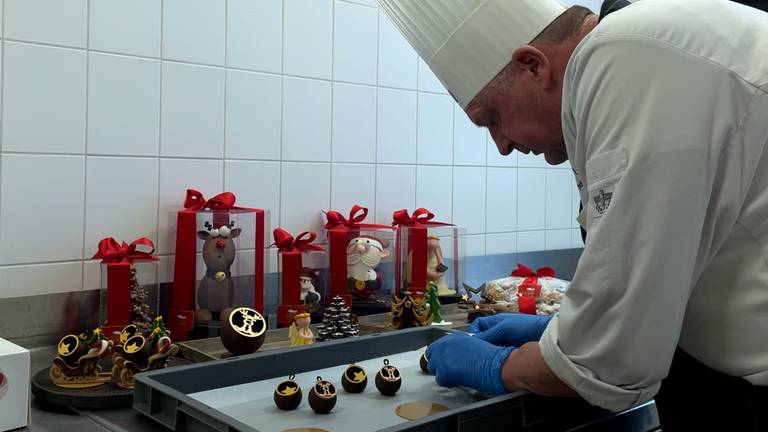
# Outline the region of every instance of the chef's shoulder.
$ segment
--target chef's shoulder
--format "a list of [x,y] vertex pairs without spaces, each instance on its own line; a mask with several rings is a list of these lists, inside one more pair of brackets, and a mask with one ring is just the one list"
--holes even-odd
[[[676,50],[683,54],[709,62],[733,73],[746,82],[768,91],[768,32],[768,14],[732,1],[718,0],[638,0],[632,4],[605,17],[579,46],[574,55],[584,54],[603,45],[615,45],[625,50],[636,44],[655,45],[660,49]],[[653,67],[655,58],[646,58],[648,66]]]

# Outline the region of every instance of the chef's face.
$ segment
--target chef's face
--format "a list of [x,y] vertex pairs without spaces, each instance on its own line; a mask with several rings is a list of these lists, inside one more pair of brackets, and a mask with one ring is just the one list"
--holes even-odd
[[548,163],[555,165],[564,162],[567,158],[562,132],[560,110],[562,89],[561,82],[554,79],[550,64],[542,52],[532,47],[524,47],[515,52],[512,62],[468,104],[465,110],[471,121],[480,127],[487,127],[500,153],[505,156],[516,150],[525,153],[544,154]]

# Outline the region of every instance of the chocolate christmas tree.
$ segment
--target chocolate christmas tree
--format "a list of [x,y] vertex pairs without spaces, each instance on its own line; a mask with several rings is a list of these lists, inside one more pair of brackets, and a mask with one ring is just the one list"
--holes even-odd
[[318,326],[318,335],[315,341],[323,341],[351,337],[359,335],[357,324],[353,323],[351,318],[351,314],[349,310],[346,306],[342,297],[337,296],[332,299],[332,303],[326,308],[323,323]]
[[151,308],[146,302],[148,295],[147,291],[140,284],[137,279],[137,272],[135,266],[131,266],[130,282],[131,290],[131,321],[140,331],[145,332],[149,330],[153,320],[153,312]]

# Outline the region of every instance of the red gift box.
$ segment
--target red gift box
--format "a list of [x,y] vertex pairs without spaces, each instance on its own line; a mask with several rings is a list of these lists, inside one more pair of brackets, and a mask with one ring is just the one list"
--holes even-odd
[[322,246],[310,244],[316,239],[316,233],[309,231],[305,231],[294,237],[287,231],[278,227],[273,232],[275,242],[272,244],[278,247],[278,252],[281,265],[281,303],[278,308],[277,322],[279,327],[287,326],[293,323],[295,315],[304,312],[304,307],[300,300],[301,292],[302,253],[313,251],[325,251]]
[[[428,280],[427,275],[427,265],[428,251],[427,247],[428,231],[429,227],[441,227],[452,226],[454,224],[432,221],[435,215],[425,208],[419,208],[414,211],[413,215],[409,215],[407,209],[400,210],[393,212],[393,220],[392,225],[397,227],[396,255],[400,261],[405,256],[410,256],[412,261],[410,266],[411,270],[410,281],[405,284],[405,288],[415,295],[423,295],[426,290]],[[403,228],[407,228],[407,242],[406,251],[403,251]],[[402,281],[401,275],[402,267],[399,263],[396,267],[396,280]],[[458,273],[454,272],[453,286],[458,286]],[[458,256],[458,250],[454,250],[454,257]]]
[[341,296],[345,301],[347,307],[351,307],[351,296],[348,289],[347,248],[350,240],[360,235],[361,231],[372,231],[384,229],[392,232],[392,226],[363,223],[368,213],[368,208],[357,205],[354,205],[350,211],[348,220],[339,212],[332,210],[325,213],[327,221],[325,227],[327,231],[328,243],[331,294],[327,299],[329,303],[334,296]]
[[[131,273],[131,267],[135,261],[157,261],[158,257],[154,253],[155,248],[153,243],[149,238],[141,237],[128,244],[124,242],[120,243],[110,236],[101,240],[98,244],[98,250],[91,259],[101,259],[102,264],[107,264],[107,310],[106,325],[102,326],[103,333],[111,337],[115,332],[120,332],[126,325],[131,324],[131,289],[130,285]],[[140,245],[149,248],[148,252],[137,250]]]
[[520,277],[525,278],[517,288],[518,304],[519,312],[527,314],[536,314],[536,303],[541,291],[541,286],[538,280],[541,277],[555,277],[555,270],[549,267],[544,267],[540,268],[535,271],[528,267],[518,263],[517,268],[511,272],[511,276]]
[[194,327],[195,315],[197,222],[197,213],[203,211],[212,211],[215,219],[221,218],[229,220],[230,213],[254,213],[255,217],[254,256],[254,307],[260,314],[264,312],[264,238],[265,213],[263,209],[249,208],[235,206],[236,196],[230,192],[224,192],[206,200],[198,190],[187,189],[184,208],[177,213],[176,251],[172,295],[168,321],[168,326],[177,341],[187,340],[190,331]]

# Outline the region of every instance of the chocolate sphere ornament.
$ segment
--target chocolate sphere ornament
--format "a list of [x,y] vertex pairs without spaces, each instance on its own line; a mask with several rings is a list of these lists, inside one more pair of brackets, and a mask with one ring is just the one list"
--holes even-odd
[[293,410],[297,408],[301,402],[302,396],[302,392],[298,384],[294,379],[295,375],[290,375],[288,379],[280,383],[276,388],[274,394],[274,401],[278,408],[282,410]]
[[345,391],[352,393],[359,393],[363,392],[367,385],[367,376],[364,370],[359,366],[353,363],[352,363],[345,370],[342,377],[342,385]]
[[222,317],[221,328],[221,339],[222,343],[227,350],[234,355],[241,355],[253,353],[259,349],[263,343],[266,337],[267,324],[263,317],[260,313],[253,309],[245,307],[239,307],[231,310],[227,315]]
[[421,369],[423,373],[428,374],[428,360],[426,356],[426,353],[423,353],[420,358],[419,363],[420,369]]
[[325,414],[331,411],[336,404],[337,396],[335,387],[331,382],[324,380],[318,376],[315,384],[309,391],[308,401],[311,408],[318,414]]
[[396,367],[390,365],[388,359],[384,359],[384,366],[379,371],[376,376],[375,381],[376,386],[382,395],[389,396],[394,396],[399,389],[402,383],[401,379],[401,375],[399,371]]

